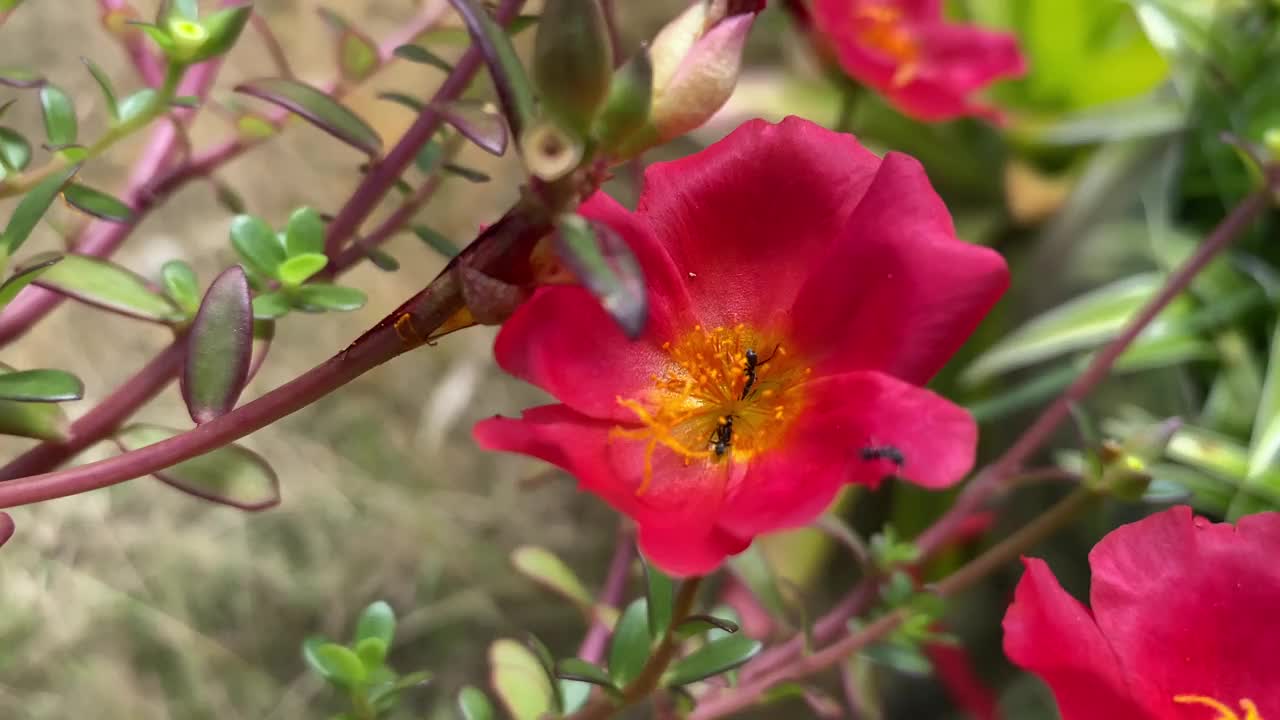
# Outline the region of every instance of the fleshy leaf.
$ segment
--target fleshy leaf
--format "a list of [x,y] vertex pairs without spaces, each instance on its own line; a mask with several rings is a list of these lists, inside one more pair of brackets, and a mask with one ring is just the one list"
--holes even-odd
[[0,85],[23,89],[42,86],[45,82],[44,77],[33,71],[28,70],[24,68],[5,67],[0,69]]
[[57,196],[79,169],[79,165],[66,168],[44,179],[25,195],[14,210],[0,238],[0,250],[8,257],[12,257],[29,236]]
[[307,253],[323,253],[326,229],[324,221],[316,211],[309,207],[302,207],[292,213],[286,226],[286,250],[288,255],[292,256]]
[[437,55],[419,45],[407,44],[396,47],[393,52],[396,57],[420,64],[430,65],[450,74],[453,69],[452,65]]
[[458,694],[457,703],[459,710],[464,720],[495,720],[496,716],[492,705],[484,692],[472,686],[464,686]]
[[624,687],[638,676],[648,660],[650,651],[650,633],[648,627],[648,612],[646,599],[640,598],[629,604],[620,617],[614,629],[610,644],[608,666],[609,675],[617,686]]
[[285,286],[295,287],[300,285],[325,268],[328,263],[328,257],[322,253],[304,253],[289,257],[277,268],[277,276]]
[[0,546],[3,546],[13,535],[15,531],[15,525],[11,517],[6,513],[0,511]]
[[108,75],[95,63],[87,57],[80,58],[98,85],[103,95],[109,114],[114,122],[120,119],[120,112],[116,93],[113,85]]
[[183,396],[193,420],[199,425],[233,410],[246,383],[252,353],[253,317],[249,284],[243,269],[236,265],[222,272],[210,286],[191,325],[184,372],[181,383]]
[[290,300],[283,292],[273,291],[253,297],[252,306],[253,315],[255,320],[273,320],[288,314],[292,307]]
[[240,257],[251,272],[263,278],[277,278],[278,267],[287,257],[285,248],[273,230],[265,221],[250,215],[240,215],[233,219],[229,232],[232,243]]
[[72,182],[68,184],[63,191],[64,200],[73,207],[85,213],[105,221],[120,223],[127,223],[133,219],[133,210],[127,205],[111,195],[84,185]]
[[444,172],[458,177],[473,183],[488,183],[491,179],[489,175],[481,171],[452,163],[446,163],[443,167]]
[[304,650],[304,654],[312,668],[332,684],[347,689],[357,687],[364,682],[367,676],[367,671],[364,664],[352,650],[344,646],[330,642],[322,642]]
[[432,105],[433,109],[448,123],[483,150],[496,156],[503,156],[508,145],[508,135],[506,126],[501,117],[485,110],[481,104],[466,100]]
[[413,231],[417,237],[434,250],[447,258],[452,258],[458,255],[460,251],[456,245],[442,234],[426,226],[413,226]]
[[708,615],[697,615],[688,617],[677,626],[675,631],[680,637],[685,638],[691,637],[714,630],[726,634],[732,634],[738,632],[740,628],[737,623],[729,620]]
[[646,595],[648,610],[648,624],[651,637],[655,641],[664,636],[668,629],[672,620],[674,597],[674,583],[672,578],[646,560],[644,566],[647,584]]
[[387,643],[380,638],[371,637],[358,640],[355,644],[355,651],[357,656],[368,671],[376,670],[384,664],[388,648]]
[[544,548],[532,546],[522,546],[513,551],[511,560],[517,571],[554,592],[570,600],[582,608],[589,608],[593,603],[592,598],[582,583],[570,568],[555,554]]
[[82,255],[68,254],[59,262],[46,269],[35,281],[36,285],[121,314],[157,322],[171,322],[183,319],[183,314],[168,298],[156,291],[142,278],[131,271],[103,260]]
[[46,133],[49,143],[53,145],[66,145],[76,143],[78,134],[78,123],[73,102],[65,92],[53,85],[46,85],[41,88],[40,96]]
[[5,127],[0,127],[0,178],[4,175],[6,167],[15,170],[22,170],[29,166],[32,155],[32,147],[29,141],[22,135],[13,129]]
[[344,79],[352,83],[359,83],[366,79],[376,71],[379,65],[379,57],[377,45],[366,35],[357,31],[353,28],[349,28],[341,34],[338,40],[338,49],[339,67]]
[[295,308],[306,311],[332,311],[345,312],[359,309],[367,303],[367,296],[359,289],[323,283],[314,283],[295,288],[292,292]]
[[613,681],[605,670],[596,665],[579,658],[566,658],[559,662],[557,668],[557,677],[576,680],[612,689],[617,689]]
[[29,258],[14,269],[14,273],[0,285],[0,311],[13,300],[21,290],[32,282],[49,267],[62,260],[62,255],[54,252],[46,252]]
[[389,647],[393,640],[396,624],[396,617],[394,611],[386,601],[376,601],[365,608],[357,622],[356,640],[360,641],[370,638],[376,638],[381,640]]
[[186,263],[180,260],[173,260],[165,263],[161,271],[163,281],[166,291],[171,299],[188,315],[193,315],[198,311],[201,299],[198,280],[194,269]]
[[740,666],[747,662],[761,650],[762,643],[746,636],[738,634],[717,639],[675,663],[664,678],[664,685],[677,687],[718,675]]
[[523,65],[512,46],[510,38],[494,21],[477,0],[449,0],[462,18],[474,43],[484,57],[500,103],[514,135],[519,137],[534,117],[534,92]]
[[433,139],[425,144],[415,157],[415,165],[419,170],[425,174],[430,174],[437,171],[441,162],[444,158],[444,149],[442,145],[438,140]]
[[[259,511],[273,507],[280,502],[278,478],[267,462],[255,453],[238,445],[229,445],[155,473],[155,477],[177,489],[205,500],[247,511]],[[152,425],[138,424],[126,428],[115,436],[115,441],[126,451],[134,450],[180,435],[180,431]]]
[[61,402],[77,400],[83,398],[84,386],[78,377],[64,371],[49,369],[32,370],[11,372],[0,374],[0,400],[24,402]]
[[151,88],[145,88],[125,97],[119,104],[119,122],[126,123],[134,120],[150,110],[159,97],[157,91]]
[[531,651],[515,640],[499,639],[490,646],[489,653],[492,686],[513,720],[539,720],[554,710],[554,691],[539,661]]
[[640,266],[624,240],[610,228],[601,224],[594,224],[577,215],[567,214],[560,217],[555,238],[555,248],[559,257],[630,337],[637,337],[642,331],[647,318],[647,296]]
[[[60,406],[54,403],[36,402],[37,403],[0,400],[0,435],[16,436],[58,442],[66,439],[67,419]],[[13,372],[11,368],[0,363],[0,375]]]
[[415,113],[420,113],[425,109],[426,105],[421,101],[406,94],[397,92],[382,92],[378,94],[378,98],[384,100],[395,103]]
[[283,78],[263,78],[237,85],[236,91],[276,104],[302,117],[335,137],[372,156],[378,155],[381,151],[381,139],[373,128],[348,108],[316,88],[297,81]]
[[233,47],[253,13],[253,7],[251,3],[238,6],[224,8],[213,13],[199,22],[208,33],[208,37],[189,62],[201,62],[225,53]]

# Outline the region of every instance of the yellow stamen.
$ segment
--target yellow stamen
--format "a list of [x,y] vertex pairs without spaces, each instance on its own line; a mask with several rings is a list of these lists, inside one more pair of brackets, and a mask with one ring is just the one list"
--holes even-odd
[[913,31],[904,24],[901,8],[871,2],[856,8],[853,17],[853,31],[859,42],[880,52],[896,62],[898,66],[891,80],[892,87],[899,88],[908,84],[916,78],[919,73],[921,50]]
[[1202,706],[1213,710],[1218,713],[1218,717],[1206,720],[1263,720],[1258,708],[1252,700],[1245,698],[1239,700],[1240,709],[1245,713],[1243,717],[1226,704],[1207,696],[1185,694],[1174,696],[1173,701],[1177,704]]

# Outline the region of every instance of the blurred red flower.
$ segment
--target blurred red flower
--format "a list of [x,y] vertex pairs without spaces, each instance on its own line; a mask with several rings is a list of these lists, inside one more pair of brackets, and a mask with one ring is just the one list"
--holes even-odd
[[702,153],[648,168],[638,211],[629,212],[601,192],[583,206],[583,214],[616,230],[628,241],[644,269],[651,311],[643,338],[630,342],[583,288],[564,286],[542,288],[505,323],[495,347],[502,368],[548,391],[562,403],[525,410],[522,419],[493,418],[476,426],[476,438],[486,448],[525,453],[558,465],[638,524],[641,549],[668,572],[685,575],[708,572],[763,532],[806,525],[824,510],[844,483],[876,484],[887,475],[900,475],[927,487],[945,487],[960,480],[972,465],[977,429],[967,412],[921,387],[962,343],[1007,285],[1007,268],[998,253],[957,240],[947,211],[915,159],[892,152],[882,160],[847,136],[794,117],[775,125],[753,120]]
[[880,93],[905,114],[925,121],[940,121],[973,114],[997,121],[1001,118],[999,111],[972,98],[972,94],[999,79],[1020,76],[1027,68],[1014,35],[985,30],[975,26],[944,21],[941,0],[816,0],[812,16],[818,31],[832,47],[840,64],[849,75]]
[[1182,505],[1114,530],[1095,546],[1089,557],[1092,576],[1091,612],[1062,589],[1043,560],[1025,559],[1026,570],[1004,620],[1005,651],[1013,662],[1040,676],[1052,689],[1064,720],[1120,718],[1127,720],[1259,720],[1280,718],[1280,667],[1274,659],[1280,636],[1276,613],[1280,605],[1280,566],[1274,559],[1280,544],[1280,512],[1242,518],[1236,525],[1211,523]]

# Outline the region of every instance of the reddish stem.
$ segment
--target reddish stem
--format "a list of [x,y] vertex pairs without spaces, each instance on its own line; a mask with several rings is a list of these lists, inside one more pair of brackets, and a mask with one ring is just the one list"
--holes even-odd
[[342,250],[326,272],[333,274],[341,273],[368,257],[369,251],[381,245],[406,226],[414,216],[434,195],[443,180],[443,175],[437,172],[429,177],[417,191],[379,225],[373,232]]
[[[630,531],[620,526],[617,535],[614,551],[598,601],[610,607],[618,607],[625,593],[631,564],[635,554],[634,540]],[[611,634],[609,627],[603,622],[598,613],[594,613],[594,619],[577,653],[577,657],[592,663],[599,663],[603,659],[606,646]]]
[[[164,64],[160,57],[152,51],[144,34],[135,28],[128,28],[125,35],[121,38],[122,45],[143,82],[152,87],[159,87],[164,79]],[[104,19],[114,13],[130,14],[132,10],[125,0],[98,0]]]

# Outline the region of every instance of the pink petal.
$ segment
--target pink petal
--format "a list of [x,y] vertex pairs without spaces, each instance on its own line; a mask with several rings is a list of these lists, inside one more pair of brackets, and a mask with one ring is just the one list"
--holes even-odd
[[920,163],[905,154],[889,153],[838,240],[800,293],[792,315],[791,336],[801,354],[813,357],[817,374],[876,368],[910,382],[923,383],[933,376],[964,342],[1008,286],[1008,271],[1003,259],[994,251],[957,240],[948,211],[932,188]]

